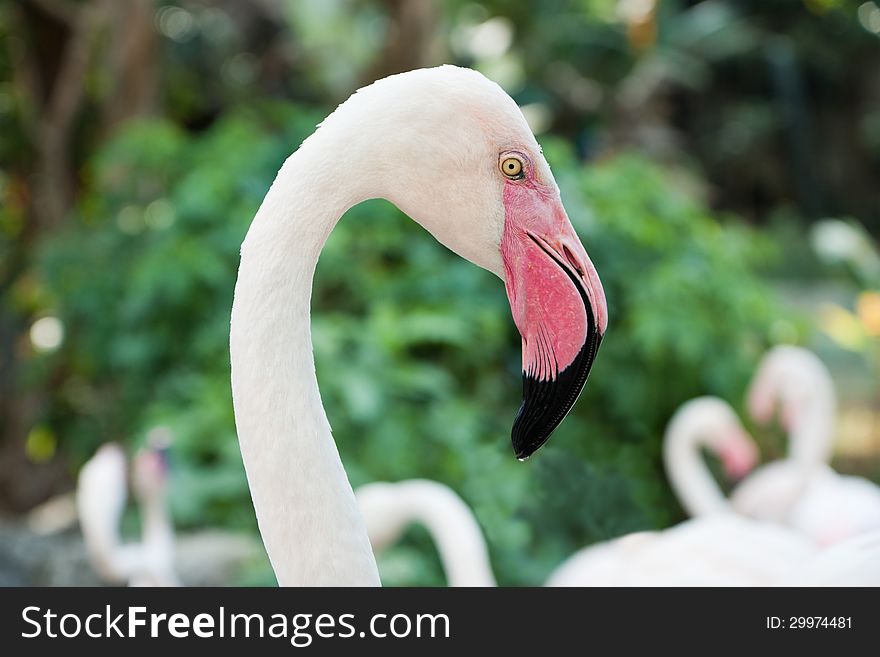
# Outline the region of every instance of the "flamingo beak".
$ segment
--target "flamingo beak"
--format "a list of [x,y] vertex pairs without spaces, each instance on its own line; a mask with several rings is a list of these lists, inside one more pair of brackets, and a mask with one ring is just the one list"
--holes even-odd
[[732,481],[739,481],[752,471],[757,464],[759,459],[758,449],[750,436],[741,430],[735,430],[725,437],[718,449],[718,454],[726,474]]
[[505,284],[514,320],[522,337],[523,379],[522,402],[512,428],[512,442],[517,459],[526,459],[545,443],[573,406],[586,382],[607,326],[607,308],[603,288],[593,265],[569,221],[557,194],[549,194],[543,187],[511,184],[505,190],[505,225],[501,246],[505,270]]

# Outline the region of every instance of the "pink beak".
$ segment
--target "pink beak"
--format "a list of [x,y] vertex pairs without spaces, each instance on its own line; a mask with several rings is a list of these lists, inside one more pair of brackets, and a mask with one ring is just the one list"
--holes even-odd
[[569,220],[556,190],[529,179],[506,182],[504,195],[505,224],[501,247],[505,271],[505,284],[514,320],[522,338],[523,370],[523,400],[513,427],[512,440],[517,458],[525,459],[543,445],[571,409],[585,384],[607,326],[607,307],[603,288],[596,271]]
[[742,479],[757,465],[759,457],[758,450],[750,436],[740,429],[726,437],[718,449],[718,455],[728,477],[735,481]]

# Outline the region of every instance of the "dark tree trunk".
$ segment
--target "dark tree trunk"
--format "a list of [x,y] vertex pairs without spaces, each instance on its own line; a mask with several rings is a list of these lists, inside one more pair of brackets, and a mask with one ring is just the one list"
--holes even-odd
[[[101,135],[131,117],[152,112],[157,94],[156,43],[151,0],[69,2],[65,0],[28,0],[15,4],[10,13],[18,39],[8,41],[15,50],[15,90],[24,108],[22,130],[30,143],[30,156],[10,165],[10,172],[21,185],[25,227],[16,237],[9,257],[0,265],[0,299],[6,299],[18,281],[32,269],[32,253],[41,240],[62,225],[75,203],[79,164],[72,153],[77,131],[85,128]],[[26,455],[26,438],[48,407],[45,391],[27,390],[22,377],[30,350],[27,331],[34,318],[4,302],[0,307],[0,509],[21,510],[33,506],[66,484],[67,466],[59,457],[38,467]],[[97,71],[98,62],[108,62],[103,71],[106,93],[102,99],[88,97],[86,80]]]

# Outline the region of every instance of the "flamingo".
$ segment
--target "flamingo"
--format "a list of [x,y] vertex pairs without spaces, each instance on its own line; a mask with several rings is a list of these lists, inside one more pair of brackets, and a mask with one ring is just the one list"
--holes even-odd
[[359,508],[364,517],[371,546],[376,553],[386,549],[398,539],[408,525],[417,522],[426,526],[437,548],[444,572],[450,587],[493,587],[497,585],[490,563],[487,545],[479,525],[470,508],[453,490],[441,483],[424,479],[415,479],[392,483],[374,482],[359,487],[355,492]]
[[[736,585],[876,585],[880,580],[880,531],[840,542],[829,549],[818,549],[806,536],[787,527],[738,515],[735,494],[733,502],[727,500],[700,459],[697,447],[704,445],[718,454],[731,478],[739,478],[753,467],[757,456],[755,446],[726,401],[704,396],[684,404],[670,420],[664,441],[664,458],[669,478],[682,504],[694,518],[669,529],[656,532],[640,532],[580,550],[556,569],[546,583],[550,586],[606,585],[611,586]],[[825,479],[823,469],[816,471],[815,460],[830,453],[826,429],[833,411],[833,390],[822,366],[809,352],[781,350],[760,369],[749,403],[753,411],[766,401],[769,371],[793,384],[787,389],[785,416],[801,433],[792,446],[792,463],[773,467],[768,473],[784,472],[783,484],[805,482],[805,504],[795,504],[793,519],[797,521],[799,511],[815,510],[824,494],[829,495],[827,514],[832,515],[830,505],[842,498],[829,489],[835,482]],[[793,367],[789,373],[779,369],[780,365]],[[814,414],[805,421],[802,414]]]
[[[880,560],[880,538],[862,539],[838,544],[827,550],[820,550],[804,538],[780,526],[762,523],[728,513],[717,513],[703,518],[687,521],[667,530],[639,532],[580,550],[553,571],[546,582],[547,586],[639,586],[652,585],[683,586],[876,585]],[[472,512],[463,500],[445,485],[427,480],[411,480],[394,483],[378,482],[358,487],[356,494],[373,548],[379,553],[396,540],[409,523],[419,522],[425,525],[436,545],[450,586],[496,586],[484,537]]]
[[666,530],[639,532],[579,550],[552,573],[547,582],[548,586],[711,585],[717,586],[772,585],[797,575],[798,566],[813,555],[813,548],[801,538],[782,528],[737,516],[701,458],[699,447],[706,447],[717,454],[729,475],[735,478],[747,473],[756,463],[757,450],[731,407],[719,398],[706,396],[691,400],[680,407],[668,423],[663,442],[664,462],[670,482],[682,505],[694,518]]
[[[710,517],[689,521],[665,531],[639,532],[580,550],[552,572],[547,581],[548,586],[612,585],[774,585],[799,576],[799,565],[815,555],[812,545],[785,529],[737,517],[701,459],[698,448],[704,445],[719,455],[730,475],[741,476],[754,466],[758,451],[730,406],[721,399],[707,396],[686,402],[671,418],[664,439],[664,457],[670,479],[683,505],[694,515]],[[484,538],[470,509],[453,491],[433,481],[367,484],[356,491],[374,550],[384,549],[401,534],[405,525],[418,520],[427,526],[437,546],[450,585],[494,586]]]
[[131,487],[140,510],[142,523],[142,549],[144,562],[141,573],[134,581],[134,585],[157,586],[179,586],[180,582],[174,568],[175,556],[175,534],[168,508],[168,465],[164,449],[148,448],[139,451],[134,457],[131,470]]
[[503,279],[514,321],[522,337],[523,399],[512,430],[514,454],[525,460],[546,441],[571,408],[584,385],[607,327],[607,309],[602,284],[564,209],[557,186],[539,146],[517,105],[500,87],[475,71],[446,65],[394,75],[362,88],[336,109],[282,166],[243,240],[231,319],[230,341],[233,403],[241,451],[260,532],[279,584],[375,586],[380,581],[366,529],[330,430],[317,384],[309,323],[312,281],[318,257],[337,220],[348,209],[366,199],[381,197],[392,202],[452,251]]
[[802,571],[802,565],[815,555],[815,548],[796,534],[776,525],[757,522],[728,512],[688,520],[665,530],[653,532],[640,532],[580,550],[555,570],[546,582],[548,586],[770,586],[798,580]]
[[795,346],[780,346],[771,350],[762,361],[748,391],[748,407],[755,420],[766,423],[772,418],[777,401],[781,401],[781,422],[789,433],[789,453],[787,457],[762,466],[737,486],[731,497],[731,504],[739,513],[763,520],[783,523],[803,533],[824,546],[862,533],[880,530],[880,488],[864,478],[837,474],[827,463],[830,459],[833,445],[836,400],[831,376],[824,364],[810,351]]
[[663,443],[663,453],[665,468],[671,485],[685,510],[693,517],[731,511],[730,504],[701,457],[699,447],[706,447],[715,453],[721,460],[727,475],[733,479],[740,479],[755,466],[758,456],[757,449],[751,437],[746,433],[734,411],[725,401],[716,397],[705,396],[691,400],[680,407],[668,424]]
[[821,550],[784,583],[788,585],[805,586],[865,586],[876,587],[880,586],[880,531],[870,531],[837,542]]
[[143,540],[139,543],[123,543],[119,533],[119,526],[126,502],[126,458],[122,447],[113,442],[101,446],[93,457],[81,468],[77,482],[76,503],[82,532],[89,558],[98,574],[107,581],[116,584],[127,583],[132,586],[177,586],[179,582],[173,568],[174,535],[166,505],[166,465],[161,451],[151,449],[143,450],[135,457],[132,467],[132,488],[141,508],[143,520]]
[[[850,585],[873,586],[880,584],[880,533],[861,536],[821,550],[802,536],[783,527],[738,516],[727,511],[687,521],[663,531],[638,532],[580,550],[549,574],[546,586],[763,586],[805,585],[830,586]],[[377,553],[389,547],[412,521],[424,523],[437,546],[449,586],[495,586],[485,539],[471,510],[448,486],[428,480],[412,480],[393,483],[379,482],[362,485],[355,493],[366,522],[369,538]],[[703,404],[686,404],[680,416],[697,429],[700,419],[710,428],[729,429],[719,422],[713,399]]]

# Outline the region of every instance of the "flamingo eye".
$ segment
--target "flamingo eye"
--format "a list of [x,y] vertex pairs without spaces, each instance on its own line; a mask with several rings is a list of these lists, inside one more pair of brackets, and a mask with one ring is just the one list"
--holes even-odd
[[506,157],[501,163],[500,167],[503,174],[509,178],[514,179],[521,179],[523,176],[523,163],[519,158],[513,157]]

